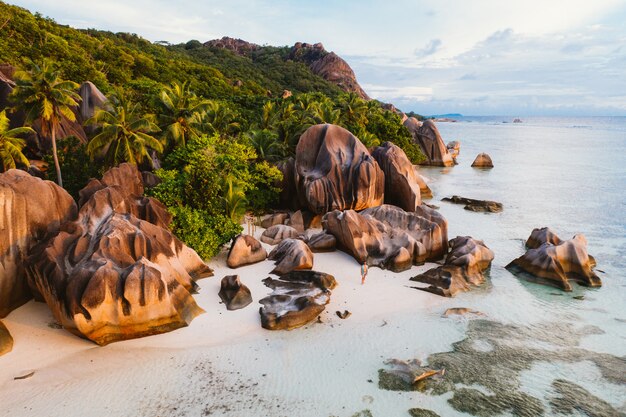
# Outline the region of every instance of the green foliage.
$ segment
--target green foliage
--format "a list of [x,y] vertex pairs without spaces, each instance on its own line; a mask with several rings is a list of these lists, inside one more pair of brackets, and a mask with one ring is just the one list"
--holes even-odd
[[30,163],[29,161],[22,152],[22,151],[25,146],[25,140],[19,137],[21,135],[35,132],[31,128],[25,127],[9,129],[9,120],[4,110],[0,114],[0,163],[3,172],[9,169],[14,169],[19,164],[28,167]]

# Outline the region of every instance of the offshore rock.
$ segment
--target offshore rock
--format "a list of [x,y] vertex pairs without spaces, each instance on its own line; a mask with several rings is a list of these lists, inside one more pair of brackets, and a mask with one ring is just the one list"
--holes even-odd
[[413,165],[409,160],[403,150],[396,145],[390,142],[386,142],[373,150],[372,155],[377,161],[385,176],[385,203],[395,205],[406,211],[415,211],[415,208],[421,204],[421,188]]
[[347,130],[339,126],[327,124],[313,125],[301,136],[296,149],[296,189],[302,206],[307,208],[314,213],[321,214],[334,210],[360,210],[382,204],[384,189],[384,175],[378,164],[361,142]]
[[[577,234],[571,240],[563,241],[548,229],[543,229],[534,229],[528,240],[531,247],[525,254],[509,263],[506,268],[517,275],[529,278],[533,281],[558,287],[566,291],[572,291],[570,280],[576,281],[583,285],[591,287],[600,287],[602,284],[600,279],[592,269],[595,265],[595,259],[587,253],[587,242],[583,234]],[[532,275],[524,276],[522,272]]]
[[468,236],[458,236],[450,241],[449,245],[451,249],[446,258],[443,266],[434,268],[410,279],[414,281],[430,284],[427,288],[413,287],[415,288],[451,298],[460,292],[470,291],[471,286],[479,286],[485,282],[484,274],[489,268],[494,257],[493,253],[482,241],[474,239]]
[[423,163],[424,165],[443,166],[454,166],[454,161],[445,144],[435,124],[432,120],[428,120],[421,122],[414,117],[410,117],[403,123],[407,128],[411,134],[414,142],[418,144],[427,158],[427,161]]
[[239,235],[234,238],[227,257],[227,265],[231,268],[235,268],[263,261],[267,258],[267,251],[262,247],[261,243],[252,236],[246,235]]
[[423,205],[417,207],[415,212],[406,212],[396,206],[385,205],[365,210],[359,213],[353,210],[329,212],[322,222],[325,231],[336,237],[338,248],[353,256],[360,264],[364,263],[397,272],[409,269],[412,265],[439,259],[447,253],[447,222],[443,216],[436,211]]
[[488,154],[484,153],[479,153],[476,157],[474,161],[471,166],[477,168],[493,168],[494,166],[491,158]]
[[34,177],[21,170],[12,169],[0,175],[0,235],[0,317],[4,317],[10,312],[32,298],[26,275],[25,264],[28,251],[47,236],[56,234],[63,223],[76,218],[77,206],[71,196],[63,189],[54,183]]
[[237,310],[245,307],[252,303],[252,298],[251,293],[248,287],[242,284],[238,275],[231,275],[223,278],[221,282],[221,287],[218,295],[226,306],[228,310]]
[[263,281],[269,288],[273,289],[273,293],[259,301],[262,306],[259,311],[261,318],[262,327],[269,330],[289,330],[300,327],[313,321],[322,313],[330,300],[331,291],[338,284],[332,275],[314,271],[293,271],[276,279],[268,278]]
[[281,224],[277,224],[266,229],[262,234],[260,238],[261,241],[270,245],[276,245],[286,239],[296,239],[299,235],[298,231],[290,226],[285,225]]
[[456,196],[443,198],[442,201],[446,201],[455,204],[465,204],[464,209],[469,211],[480,212],[486,212],[497,213],[502,211],[503,207],[502,203],[486,200],[479,200],[462,197],[454,195]]
[[295,270],[301,270],[312,269],[313,265],[313,254],[305,242],[298,239],[285,239],[276,246],[269,255],[267,259],[275,261],[276,267],[270,272],[277,275],[282,275]]
[[[29,283],[32,291],[45,300],[59,323],[71,332],[101,345],[117,341],[166,332],[188,325],[202,310],[195,302],[191,294],[196,288],[195,280],[213,274],[210,269],[195,252],[180,241],[162,224],[163,217],[159,212],[164,206],[150,198],[142,207],[136,203],[144,198],[131,194],[144,187],[122,187],[116,184],[133,184],[136,176],[140,176],[135,166],[106,173],[101,183],[118,183],[93,192],[80,209],[77,220],[65,223],[58,234],[33,248],[27,260]],[[128,179],[121,175],[128,172]]]
[[460,153],[460,147],[461,145],[459,141],[450,141],[446,146],[453,159],[457,160],[456,159]]

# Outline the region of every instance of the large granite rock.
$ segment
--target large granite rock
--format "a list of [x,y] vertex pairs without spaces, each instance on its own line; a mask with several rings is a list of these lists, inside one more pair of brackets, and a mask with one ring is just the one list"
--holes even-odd
[[263,261],[267,258],[267,251],[262,247],[261,243],[252,236],[246,235],[239,235],[234,238],[227,257],[227,265],[231,268],[235,268]]
[[77,211],[75,202],[66,191],[52,182],[39,179],[23,171],[12,169],[0,175],[0,317],[4,317],[11,311],[32,298],[26,277],[25,262],[29,250],[47,236],[55,234],[63,223],[76,217]]
[[484,153],[479,153],[476,157],[471,166],[477,168],[493,168],[494,166],[491,158],[488,154]]
[[237,310],[245,307],[252,303],[252,298],[251,293],[248,287],[242,284],[238,275],[232,275],[222,278],[219,294],[220,299],[224,302],[228,310]]
[[353,256],[358,262],[398,272],[408,269],[413,265],[442,258],[447,252],[447,222],[443,216],[435,210],[423,205],[416,207],[416,212],[406,212],[394,205],[385,205],[365,210],[359,213],[353,210],[329,212],[324,218],[323,225],[326,232],[335,236],[338,248]]
[[312,213],[306,210],[298,210],[290,215],[289,219],[287,224],[295,229],[300,233],[303,233],[307,230],[311,228],[320,228],[322,215]]
[[416,288],[437,294],[442,296],[451,297],[460,292],[470,291],[471,286],[478,286],[485,282],[484,274],[489,268],[494,257],[493,253],[482,241],[474,239],[468,236],[459,236],[449,241],[450,251],[447,255],[443,266],[434,268],[410,279],[414,281],[430,284],[427,288]]
[[285,224],[290,219],[289,213],[283,212],[279,212],[277,213],[271,214],[264,217],[261,221],[261,227],[267,229],[271,227],[271,226]]
[[297,239],[285,239],[276,246],[270,253],[268,257],[269,260],[275,261],[275,268],[270,272],[274,274],[282,275],[295,270],[301,270],[312,269],[313,265],[313,254],[310,249],[304,241]]
[[413,164],[409,160],[403,150],[396,145],[390,142],[386,142],[373,150],[372,155],[377,161],[385,176],[385,189],[384,195],[385,203],[395,205],[407,211],[414,211],[416,207],[421,204],[421,191],[419,181],[416,175]]
[[411,134],[414,142],[418,144],[427,158],[423,165],[446,166],[454,166],[454,160],[446,147],[434,121],[428,120],[422,122],[413,117],[410,117],[403,122]]
[[527,242],[529,249],[525,254],[509,263],[506,268],[517,275],[527,278],[533,281],[558,287],[566,291],[572,291],[570,280],[576,281],[585,286],[598,287],[602,285],[600,278],[592,270],[595,265],[595,259],[587,253],[587,242],[583,234],[578,234],[569,240],[563,241],[547,227],[542,229],[534,229]]
[[276,279],[268,278],[263,281],[265,285],[272,289],[273,293],[259,301],[262,306],[259,311],[261,318],[262,327],[269,330],[290,330],[302,326],[315,320],[324,310],[330,300],[331,290],[337,286],[335,278],[331,275],[314,271],[293,271]]
[[415,177],[418,184],[420,188],[421,197],[422,199],[427,198],[432,198],[433,196],[432,191],[428,185],[427,185],[426,181],[421,175],[417,166],[414,166]]
[[11,335],[5,325],[0,321],[0,356],[8,353],[12,350],[13,346],[13,339]]
[[311,126],[301,137],[296,148],[296,187],[301,204],[314,213],[325,213],[329,211],[350,209],[359,210],[379,205],[383,202],[384,184],[384,175],[376,161],[361,142],[347,130],[339,126],[327,124]]
[[[164,207],[154,199],[138,196],[131,193],[144,188],[137,185],[125,188],[115,184],[94,191],[80,209],[77,220],[65,223],[58,234],[33,248],[27,260],[28,277],[31,290],[46,301],[58,322],[69,331],[103,345],[117,341],[161,333],[185,326],[203,310],[196,304],[191,294],[196,288],[195,280],[213,274],[210,269],[195,252],[180,241],[162,223]],[[102,184],[116,180],[118,184],[134,184],[134,178],[142,178],[135,167],[130,166],[111,171],[103,177]],[[123,178],[122,172],[128,172],[131,178]],[[89,194],[84,189],[81,197]]]
[[488,200],[479,200],[462,197],[454,195],[455,196],[443,198],[442,201],[450,202],[454,204],[460,204],[464,205],[464,209],[469,211],[480,212],[488,212],[495,213],[502,212],[503,207],[502,203],[497,202]]
[[300,235],[297,230],[289,226],[281,224],[277,224],[266,229],[262,234],[260,238],[261,242],[271,245],[276,245],[286,239],[295,239]]
[[104,94],[90,81],[85,81],[80,87],[78,92],[81,98],[77,116],[78,121],[82,124],[94,115],[97,110],[104,108],[108,100]]
[[331,234],[325,232],[321,232],[313,235],[308,238],[306,242],[312,252],[333,252],[336,248],[336,238]]

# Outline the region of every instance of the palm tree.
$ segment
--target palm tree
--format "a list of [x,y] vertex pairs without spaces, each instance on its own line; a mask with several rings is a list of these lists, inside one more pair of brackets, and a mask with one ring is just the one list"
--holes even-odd
[[153,121],[151,117],[140,113],[140,106],[127,99],[122,93],[118,93],[112,96],[108,108],[97,110],[93,117],[86,121],[86,124],[92,124],[101,126],[101,131],[88,144],[87,151],[92,159],[96,157],[102,156],[108,166],[114,166],[127,161],[132,164],[139,164],[146,160],[152,162],[149,153],[149,148],[159,152],[163,152],[163,146],[160,141],[149,134],[161,131]]
[[60,76],[60,72],[48,61],[44,60],[41,66],[32,62],[27,63],[28,70],[16,72],[16,86],[10,99],[17,104],[16,108],[25,112],[26,118],[26,123],[31,124],[36,120],[41,120],[42,134],[50,133],[53,155],[58,184],[62,187],[62,177],[57,153],[56,132],[62,120],[76,121],[76,117],[73,110],[81,99],[76,92],[79,86],[75,82],[63,80]]
[[237,115],[234,111],[225,104],[215,101],[210,101],[205,112],[203,113],[201,117],[209,132],[230,135],[236,135],[240,128],[240,123],[236,121]]
[[159,122],[164,133],[164,137],[168,143],[184,146],[189,138],[199,137],[202,133],[206,133],[209,128],[206,124],[203,116],[210,109],[213,104],[211,101],[198,98],[190,89],[188,82],[180,83],[176,81],[169,86],[165,88],[161,91],[160,98],[163,108],[162,112],[159,116]]
[[367,115],[368,107],[366,102],[355,93],[352,92],[342,95],[339,104],[339,108],[341,111],[341,121],[347,129],[353,131],[358,130],[367,124]]
[[320,123],[339,124],[341,117],[341,111],[335,108],[332,101],[325,101],[319,105],[318,109],[318,113],[316,116],[317,121]]
[[247,202],[244,191],[236,181],[232,177],[228,177],[225,181],[226,191],[223,197],[221,197],[224,204],[224,208],[227,216],[232,220],[236,222],[240,220],[241,216],[245,210]]
[[284,154],[284,149],[283,144],[278,141],[278,135],[275,133],[266,129],[261,130],[252,130],[248,132],[246,136],[250,145],[255,149],[258,159],[271,161],[280,159]]
[[5,110],[0,113],[0,161],[2,164],[3,172],[15,168],[17,163],[21,163],[27,167],[30,165],[29,161],[22,152],[25,145],[24,139],[19,138],[18,135],[34,133],[34,130],[28,127],[22,127],[13,129],[9,129],[9,121]]

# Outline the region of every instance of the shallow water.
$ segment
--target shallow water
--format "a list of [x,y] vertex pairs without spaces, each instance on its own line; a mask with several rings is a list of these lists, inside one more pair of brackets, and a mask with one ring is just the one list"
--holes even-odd
[[[42,370],[37,374],[57,381],[22,402],[0,410],[0,415],[281,416],[368,416],[407,416],[410,408],[430,409],[442,416],[469,416],[458,409],[477,405],[458,393],[487,396],[483,415],[556,415],[557,379],[576,384],[588,393],[587,403],[605,405],[619,416],[626,412],[626,369],[626,201],[626,118],[529,119],[520,124],[502,123],[502,118],[477,118],[438,124],[445,141],[462,141],[458,167],[420,169],[429,180],[434,196],[430,203],[438,205],[449,222],[449,236],[469,235],[482,240],[496,253],[487,285],[451,299],[428,294],[433,303],[421,305],[425,293],[415,291],[416,306],[358,322],[358,313],[345,321],[329,321],[288,332],[269,332],[263,337],[244,337],[226,345],[137,351],[132,341],[86,350],[70,360],[83,364],[93,362],[98,370],[76,369],[62,364],[58,375]],[[582,232],[588,239],[590,253],[595,255],[604,285],[596,290],[575,286],[572,293],[520,280],[503,268],[506,264],[523,253],[523,243],[534,227],[551,226],[563,239]],[[390,358],[445,364],[449,371],[443,378],[444,385],[429,384],[427,391],[392,391],[379,388],[379,371]],[[496,214],[475,213],[439,200],[453,195],[503,202],[504,212]],[[441,317],[448,307],[468,307],[486,314],[475,319]],[[491,170],[476,170],[469,166],[478,152],[489,152],[496,166]],[[491,410],[496,394],[521,403],[518,409]],[[341,279],[340,288],[332,297],[326,315],[351,306],[340,303]],[[114,363],[98,364],[102,352],[114,352]],[[359,269],[356,263],[352,271],[327,270],[336,275],[355,275]],[[353,265],[345,256],[336,261],[337,270]],[[199,331],[203,328],[193,323],[185,332]],[[159,337],[169,341],[176,337],[176,332]],[[402,274],[385,278],[410,281]],[[315,261],[323,261],[328,254],[318,254]],[[381,294],[379,302],[394,303]],[[575,408],[569,415],[585,415]],[[208,288],[200,281],[201,295]],[[583,294],[584,300],[571,298]]]

